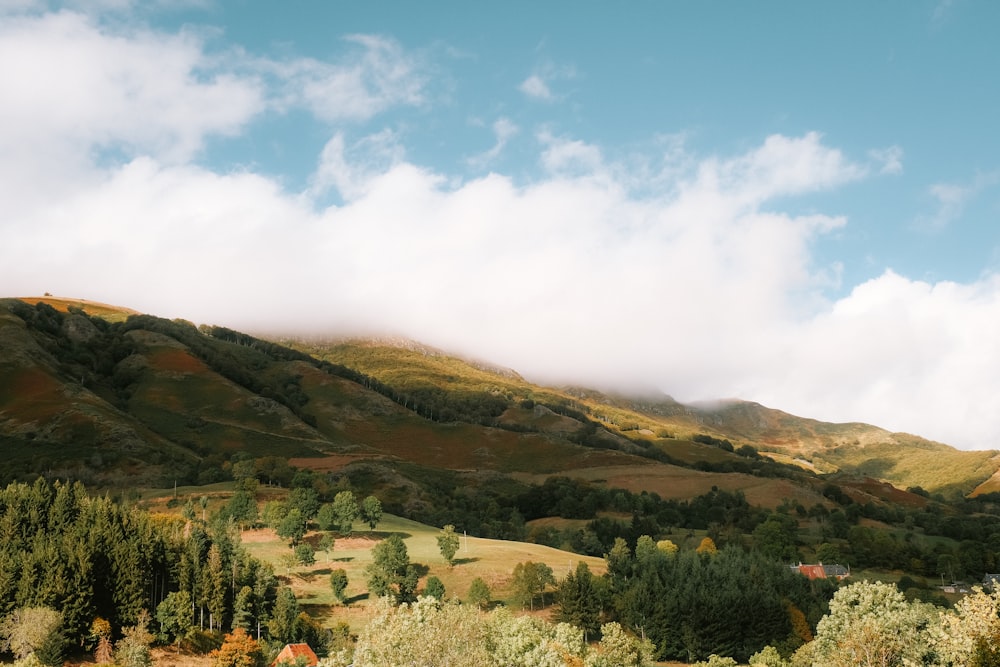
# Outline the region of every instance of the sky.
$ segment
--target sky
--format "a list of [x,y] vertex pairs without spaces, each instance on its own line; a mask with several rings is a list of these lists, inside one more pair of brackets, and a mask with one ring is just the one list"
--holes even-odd
[[965,0],[702,2],[350,2],[217,0],[48,2],[0,0],[0,296],[51,294],[124,305],[156,315],[262,333],[399,336],[512,369],[537,382],[669,395],[683,402],[737,398],[828,422],[861,421],[970,449],[1000,449],[1000,42],[1000,2]]

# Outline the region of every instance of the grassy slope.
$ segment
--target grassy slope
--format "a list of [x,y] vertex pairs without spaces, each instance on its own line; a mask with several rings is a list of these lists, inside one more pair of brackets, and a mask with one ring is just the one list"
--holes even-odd
[[[480,577],[490,585],[494,601],[511,602],[510,576],[516,563],[530,561],[546,563],[552,568],[558,581],[580,561],[586,562],[595,575],[606,571],[605,560],[529,543],[462,536],[455,566],[450,567],[440,554],[436,541],[441,529],[387,514],[374,532],[370,532],[367,525],[356,522],[352,536],[338,538],[330,557],[317,549],[322,533],[309,532],[304,539],[316,549],[316,563],[311,566],[296,566],[287,571],[281,557],[291,552],[287,544],[267,528],[243,532],[243,543],[252,555],[272,564],[282,583],[291,586],[300,602],[312,615],[328,625],[343,620],[356,629],[368,621],[368,601],[365,569],[371,561],[371,549],[380,540],[395,532],[404,538],[411,562],[426,568],[419,585],[422,589],[427,576],[437,576],[444,583],[447,596],[465,599],[473,578]],[[180,487],[177,492],[180,498],[190,497],[196,502],[203,494],[209,497],[208,512],[217,511],[231,494],[231,484],[219,484],[208,487]],[[345,608],[336,601],[329,586],[330,572],[338,567],[346,570],[349,581],[347,595],[349,606]],[[179,514],[182,504],[172,509],[166,509],[166,502],[174,492],[145,492],[142,503],[153,512]],[[259,500],[282,497],[285,491],[263,488]]]
[[[920,486],[930,491],[957,491],[968,494],[1000,468],[1000,459],[995,451],[963,451],[907,434],[894,433],[863,423],[834,424],[799,417],[748,402],[730,401],[708,406],[684,406],[665,396],[642,399],[606,395],[596,391],[574,388],[560,389],[535,387],[514,373],[473,364],[415,344],[356,342],[296,344],[317,356],[358,369],[389,384],[407,390],[428,387],[445,388],[460,392],[491,391],[507,394],[514,401],[527,398],[551,404],[563,404],[586,413],[612,433],[653,444],[678,461],[719,463],[732,458],[727,452],[689,440],[697,433],[728,439],[737,447],[744,443],[773,454],[773,458],[819,473],[844,472],[887,480],[900,487]],[[500,421],[541,428],[550,433],[566,427],[565,417],[551,416],[549,425],[524,410],[513,408],[503,415]]]

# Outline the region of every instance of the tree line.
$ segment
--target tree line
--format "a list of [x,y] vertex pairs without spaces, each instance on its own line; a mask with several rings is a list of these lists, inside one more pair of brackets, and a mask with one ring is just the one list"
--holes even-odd
[[190,513],[185,517],[157,515],[113,501],[107,496],[90,496],[81,483],[49,482],[39,477],[33,484],[15,483],[0,490],[0,619],[8,619],[0,631],[0,641],[11,651],[10,637],[38,610],[53,610],[59,621],[50,628],[57,650],[48,653],[54,664],[61,664],[62,650],[92,647],[99,637],[124,637],[150,625],[150,632],[164,642],[193,640],[201,634],[241,627],[259,639],[286,642],[310,637],[325,646],[327,632],[299,610],[292,591],[279,585],[271,566],[254,558],[240,545],[238,528],[229,519],[203,520]]

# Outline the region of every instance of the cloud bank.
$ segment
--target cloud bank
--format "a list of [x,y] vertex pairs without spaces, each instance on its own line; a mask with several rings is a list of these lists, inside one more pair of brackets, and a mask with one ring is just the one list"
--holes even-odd
[[[214,54],[200,34],[110,29],[83,14],[66,13],[7,16],[0,25],[0,62],[26,63],[0,72],[0,282],[5,295],[52,293],[117,303],[160,315],[261,331],[294,328],[316,332],[389,332],[515,368],[532,379],[622,388],[655,387],[684,400],[737,397],[828,421],[864,421],[969,448],[1000,448],[1000,347],[1000,277],[991,274],[972,284],[918,282],[889,270],[835,300],[825,296],[839,280],[838,265],[818,265],[812,250],[817,240],[850,224],[835,213],[796,213],[787,205],[798,195],[832,191],[902,169],[900,149],[877,152],[876,167],[853,160],[817,134],[769,137],[735,155],[698,155],[672,140],[639,171],[608,157],[602,147],[543,128],[519,135],[532,142],[541,176],[525,183],[501,173],[461,178],[409,161],[401,137],[390,129],[350,138],[341,124],[376,117],[392,107],[430,105],[420,62],[386,37],[352,36],[357,51],[341,62],[271,61],[237,51]],[[307,188],[298,192],[251,168],[222,174],[197,161],[211,137],[244,135],[257,119],[295,109],[311,114],[330,129]],[[508,118],[493,125],[497,145],[478,164],[486,165],[518,131]]]

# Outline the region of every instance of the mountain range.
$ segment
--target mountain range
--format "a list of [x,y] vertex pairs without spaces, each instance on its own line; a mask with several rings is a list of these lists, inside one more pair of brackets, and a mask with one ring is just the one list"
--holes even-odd
[[50,296],[0,299],[0,440],[6,453],[5,482],[39,475],[77,479],[105,488],[207,483],[220,480],[235,457],[287,459],[293,466],[336,472],[365,467],[404,502],[413,502],[441,477],[471,484],[522,484],[561,475],[674,499],[692,497],[715,488],[742,492],[751,503],[774,507],[786,501],[813,506],[830,480],[859,499],[920,503],[929,495],[966,495],[999,490],[997,451],[961,451],[945,444],[860,423],[826,423],[740,400],[686,406],[665,395],[626,396],[578,387],[548,387],[531,384],[514,371],[468,360],[411,341],[391,339],[352,340],[291,337],[270,340],[225,328],[159,318],[122,307]]

